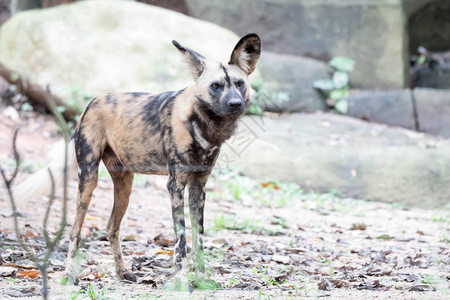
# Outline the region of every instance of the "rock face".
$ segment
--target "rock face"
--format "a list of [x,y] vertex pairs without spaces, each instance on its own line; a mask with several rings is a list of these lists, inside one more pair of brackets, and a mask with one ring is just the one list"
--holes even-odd
[[418,46],[422,46],[426,48],[430,51],[444,51],[450,49],[450,36],[448,33],[450,30],[450,21],[449,17],[450,13],[450,2],[447,0],[433,0],[421,9],[415,12],[410,18],[408,23],[410,35],[410,51],[415,52]]
[[[283,55],[270,52],[263,52],[260,60],[259,65],[266,87],[273,96],[270,100],[264,102],[266,110],[273,111],[292,112],[326,110],[325,100],[319,92],[313,88],[313,84],[314,80],[330,78],[331,69],[326,64],[320,61],[308,58],[290,55]],[[286,93],[289,100],[282,101],[276,97],[277,93]]]
[[373,124],[342,116],[327,114],[292,114],[273,119],[250,116],[243,119],[234,137],[223,146],[223,152],[218,162],[218,167],[237,166],[247,175],[261,179],[271,178],[286,181],[296,182],[305,189],[326,192],[336,189],[343,196],[388,202],[399,202],[409,206],[432,207],[440,207],[448,204],[448,196],[450,192],[450,142],[400,128],[391,128],[383,125]]
[[416,121],[415,119],[411,91],[409,90],[377,91],[369,90],[352,90],[348,98],[349,106],[347,115],[369,121],[416,130]]
[[442,90],[418,88],[414,90],[414,96],[417,108],[417,113],[419,128],[419,130],[428,133],[445,137],[450,138],[450,90]]
[[264,48],[269,51],[295,55],[320,57],[326,59],[339,55],[348,56],[356,61],[355,70],[351,75],[351,83],[358,88],[391,89],[400,89],[406,87],[409,81],[407,71],[409,66],[408,57],[406,23],[407,19],[401,0],[338,0],[269,0],[265,1],[253,0],[230,0],[226,1],[218,0],[186,0],[190,15],[219,24],[228,28],[239,34],[250,31],[256,32],[260,34],[264,43]]
[[422,87],[440,89],[450,89],[450,63],[446,63],[438,65],[433,68],[424,68],[418,71],[415,75],[414,83],[416,87]]
[[31,78],[37,83],[44,86],[50,84],[53,92],[66,101],[71,100],[75,85],[93,95],[114,91],[144,91],[155,92],[180,89],[193,83],[189,70],[178,50],[170,42],[176,40],[186,47],[192,48],[209,58],[227,61],[239,37],[230,31],[219,26],[164,9],[130,1],[81,1],[48,9],[26,11],[15,15],[0,28],[0,62],[10,69]]

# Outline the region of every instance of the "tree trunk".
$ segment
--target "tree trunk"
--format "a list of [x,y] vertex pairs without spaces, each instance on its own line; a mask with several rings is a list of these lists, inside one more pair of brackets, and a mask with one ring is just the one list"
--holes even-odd
[[[48,100],[48,96],[47,92],[45,88],[26,79],[16,72],[10,70],[0,63],[0,76],[4,78],[9,83],[17,86],[19,91],[23,94],[29,97],[32,101],[45,107],[51,111],[51,106]],[[61,99],[53,95],[52,95],[56,106],[64,106],[65,110],[62,114],[66,120],[73,120],[77,113],[69,107],[66,106]]]

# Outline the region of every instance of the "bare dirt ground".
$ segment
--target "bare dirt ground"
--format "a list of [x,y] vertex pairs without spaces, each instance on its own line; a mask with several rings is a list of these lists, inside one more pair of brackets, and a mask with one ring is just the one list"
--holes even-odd
[[[389,299],[450,299],[450,218],[448,209],[431,211],[353,199],[342,199],[333,194],[307,194],[294,184],[266,181],[256,181],[227,170],[217,170],[209,182],[205,218],[206,235],[205,242],[207,264],[210,277],[222,286],[217,291],[171,292],[163,290],[164,283],[173,275],[171,256],[173,234],[169,199],[165,187],[166,177],[136,176],[130,206],[121,229],[122,245],[127,265],[140,277],[139,283],[120,282],[115,276],[111,251],[104,231],[109,215],[113,198],[112,184],[103,168],[83,228],[83,243],[80,256],[81,282],[79,286],[69,286],[61,284],[70,225],[66,229],[63,239],[52,258],[49,276],[51,299],[215,299],[294,299],[302,297],[324,297],[332,299]],[[28,112],[18,116],[2,107],[0,111],[0,159],[2,167],[12,171],[11,139],[15,126],[21,127],[18,147],[24,160],[20,181],[42,165],[53,143],[59,139],[58,130],[51,117]],[[15,240],[9,200],[3,185],[0,191],[0,254],[4,261],[0,268],[0,298],[17,298],[40,299],[41,275],[31,279],[22,275],[33,273],[32,263],[20,248],[14,245]],[[24,235],[38,255],[43,252],[42,221],[47,199],[31,199],[26,203],[18,203],[19,208],[26,216],[19,219]],[[59,197],[51,209],[50,231],[56,231],[61,215],[61,202]],[[69,225],[73,221],[75,210],[76,180],[69,183]]]

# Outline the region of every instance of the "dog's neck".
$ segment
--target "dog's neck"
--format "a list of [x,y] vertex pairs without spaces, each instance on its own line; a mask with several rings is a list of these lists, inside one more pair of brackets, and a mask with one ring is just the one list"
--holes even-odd
[[210,109],[197,102],[193,108],[193,116],[190,121],[195,135],[194,137],[200,144],[203,148],[219,146],[219,147],[228,139],[229,139],[234,132],[237,125],[237,121],[241,115],[218,116]]

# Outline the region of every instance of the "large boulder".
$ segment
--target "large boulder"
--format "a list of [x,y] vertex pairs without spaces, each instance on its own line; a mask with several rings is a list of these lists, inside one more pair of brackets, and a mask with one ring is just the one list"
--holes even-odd
[[450,90],[442,90],[422,88],[415,88],[413,93],[416,104],[418,124],[419,130],[430,134],[444,136],[442,137],[450,138]]
[[348,110],[347,115],[368,121],[385,124],[392,126],[398,126],[414,130],[416,130],[416,121],[414,112],[414,108],[411,91],[405,89],[403,90],[380,91],[378,90],[352,90],[348,98]]
[[370,123],[343,116],[321,113],[323,114],[298,114],[284,115],[277,119],[248,116],[243,119],[234,137],[228,141],[218,162],[218,167],[239,167],[246,175],[263,180],[274,179],[295,182],[307,190],[326,192],[332,190],[339,191],[341,196],[388,202],[398,202],[410,206],[418,206],[427,208],[447,205],[450,192],[450,142],[405,129]]
[[44,86],[50,83],[53,93],[65,100],[70,101],[75,93],[81,89],[93,95],[114,91],[143,91],[156,92],[180,89],[194,82],[181,55],[171,42],[175,39],[187,47],[192,48],[209,58],[227,61],[239,37],[230,31],[208,22],[202,21],[168,10],[132,1],[82,1],[47,9],[26,11],[15,15],[0,28],[0,63]]
[[356,88],[399,89],[406,87],[409,81],[407,71],[409,67],[407,43],[408,38],[406,28],[407,19],[401,0],[341,0],[337,1],[325,0],[243,0],[186,0],[190,15],[206,20],[211,21],[231,29],[237,33],[242,34],[252,31],[259,33],[263,39],[265,49],[273,52],[305,56],[328,58],[339,55],[348,56],[356,61],[355,70],[351,75],[351,82]]
[[267,99],[264,102],[265,109],[272,111],[292,112],[326,110],[325,99],[313,86],[314,81],[320,79],[330,78],[331,69],[328,65],[320,61],[311,58],[289,55],[278,54],[266,51],[262,53],[259,64],[263,77],[265,86],[269,94]]

